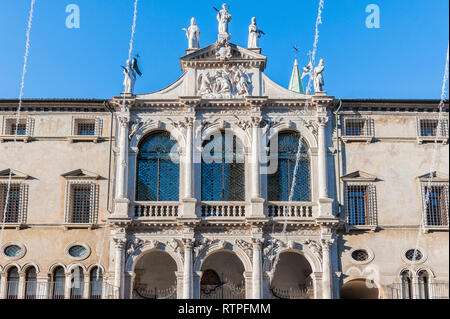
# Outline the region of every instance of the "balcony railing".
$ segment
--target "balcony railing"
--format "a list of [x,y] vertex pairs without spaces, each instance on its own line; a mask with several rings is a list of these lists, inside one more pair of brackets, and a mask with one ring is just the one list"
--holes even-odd
[[245,217],[246,213],[246,202],[202,202],[199,206],[199,213],[202,218],[214,217],[233,218]]
[[395,283],[387,286],[388,293],[387,296],[388,299],[449,299],[449,286],[448,282],[435,282],[425,284],[421,283],[409,284]]
[[272,218],[286,218],[293,219],[291,218],[300,219],[309,219],[313,217],[313,208],[314,204],[311,202],[269,202],[267,205],[267,217]]
[[134,216],[138,218],[143,218],[147,217],[154,218],[169,218],[178,217],[179,211],[179,202],[151,202],[141,203],[137,202],[139,203],[135,203],[134,210]]

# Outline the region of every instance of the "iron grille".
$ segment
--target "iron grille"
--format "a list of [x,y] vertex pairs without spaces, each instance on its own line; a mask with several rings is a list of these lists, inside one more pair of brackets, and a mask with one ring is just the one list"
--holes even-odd
[[[8,192],[8,184],[0,184],[0,212],[2,219],[5,223],[20,223],[21,193],[21,188],[19,184],[11,184],[10,186],[9,195]],[[5,211],[5,205],[6,207],[6,213],[4,217],[3,214]],[[7,205],[6,203],[7,195],[8,195]]]
[[12,123],[10,129],[10,135],[22,135],[22,136],[27,134],[27,132],[26,127],[27,127],[26,123],[22,123],[16,124],[17,123]]
[[371,185],[366,185],[353,184],[349,185],[346,185],[346,201],[347,223],[350,225],[364,225],[369,226],[376,225],[376,195],[375,186]]
[[347,119],[345,123],[345,135],[348,136],[365,136],[370,134],[367,134],[366,124],[366,120],[364,119]]
[[81,122],[77,123],[77,135],[84,136],[94,136],[95,134],[95,122],[93,121],[91,122]]
[[18,297],[19,283],[19,276],[18,269],[15,267],[11,267],[7,274],[7,291],[6,298],[9,299],[17,299]]
[[70,299],[82,299],[83,297],[85,284],[84,283],[84,277],[82,269],[79,267],[72,272],[71,279],[70,295]]
[[369,254],[364,250],[354,250],[351,255],[354,260],[361,262],[367,261],[369,257]]
[[221,131],[221,140],[214,139],[214,136],[209,140],[204,143],[204,150],[202,155],[201,172],[201,197],[202,201],[245,201],[245,174],[244,151],[243,147],[239,139],[236,136],[228,137]]
[[33,267],[29,267],[26,273],[25,292],[25,299],[36,299],[37,293],[37,278],[36,269]]
[[137,184],[136,201],[179,201],[179,162],[178,147],[177,142],[173,140],[168,132],[159,132],[150,135],[141,144],[138,158],[137,173]]
[[101,299],[102,297],[103,276],[102,273],[101,269],[99,267],[95,267],[91,272],[90,277],[90,299]]
[[405,253],[405,257],[410,261],[420,261],[423,257],[422,253],[419,250],[411,249]]
[[423,193],[425,198],[427,193],[430,194],[426,202],[426,226],[448,226],[448,185],[438,185],[436,186],[431,186],[429,193],[428,192],[428,186],[424,186]]
[[298,160],[298,166],[295,178],[295,182],[292,201],[311,201],[310,162],[307,150],[298,133],[288,132],[279,135],[278,140],[278,157],[272,160],[278,161],[277,170],[275,173],[268,176],[268,195],[269,201],[289,201],[290,194],[294,177],[295,166],[297,159],[299,144],[300,142],[301,151]]
[[90,184],[76,184],[72,185],[71,196],[72,207],[71,208],[71,217],[69,222],[74,223],[91,223],[91,214],[93,205],[91,196],[92,194],[92,188]]

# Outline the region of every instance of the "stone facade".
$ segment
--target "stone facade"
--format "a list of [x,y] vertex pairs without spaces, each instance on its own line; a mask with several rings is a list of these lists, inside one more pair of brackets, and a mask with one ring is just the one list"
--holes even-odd
[[[90,271],[97,265],[102,269],[102,298],[212,298],[227,297],[264,298],[339,298],[341,293],[370,294],[380,298],[394,297],[402,272],[410,267],[405,252],[416,247],[417,237],[422,258],[414,263],[412,281],[416,283],[420,270],[427,270],[429,283],[448,283],[448,135],[439,137],[433,181],[447,187],[440,224],[421,228],[423,188],[430,170],[435,139],[420,136],[420,120],[438,117],[438,101],[338,100],[322,92],[310,95],[296,93],[283,88],[265,76],[266,58],[258,49],[246,49],[227,42],[219,42],[202,49],[189,50],[180,60],[184,75],[166,89],[150,94],[126,94],[106,100],[24,100],[21,119],[26,125],[26,134],[18,136],[16,144],[12,144],[11,127],[17,100],[0,100],[0,183],[7,184],[10,174],[13,182],[26,185],[27,193],[23,192],[20,221],[6,223],[2,232],[0,264],[1,278],[0,298],[27,297],[27,268],[34,266],[42,289],[38,298],[54,298],[55,267],[62,266],[66,277],[63,299],[78,296],[89,298],[96,280]],[[202,156],[206,140],[213,134],[221,131],[233,132],[243,145],[245,194],[242,201],[202,201]],[[270,201],[268,176],[262,163],[271,140],[284,131],[301,135],[309,161],[309,201]],[[177,201],[137,201],[138,165],[142,144],[149,135],[167,131],[178,146],[179,165],[178,180],[172,182],[179,188]],[[356,211],[351,205],[349,185],[363,187],[362,211],[366,215],[356,222],[348,217]],[[70,287],[74,269],[80,269],[84,279],[82,293]],[[19,274],[17,288],[11,270],[15,266]],[[217,295],[218,286],[224,288],[228,295]],[[12,246],[22,248],[15,252],[4,250]],[[73,214],[80,210],[89,212],[88,216]],[[73,245],[82,250],[81,255],[74,254]],[[75,203],[90,203],[81,208]]]

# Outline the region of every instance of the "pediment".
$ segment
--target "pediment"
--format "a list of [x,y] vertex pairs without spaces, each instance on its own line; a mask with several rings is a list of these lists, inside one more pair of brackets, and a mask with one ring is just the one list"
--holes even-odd
[[434,171],[433,172],[422,175],[417,177],[421,182],[427,182],[431,179],[432,182],[448,182],[449,180],[449,175],[440,172]]
[[67,179],[99,179],[100,177],[100,175],[93,173],[83,169],[76,169],[78,170],[71,171],[61,175],[63,177]]
[[361,171],[357,171],[350,173],[341,177],[342,182],[343,181],[358,182],[375,182],[378,180],[377,176]]
[[225,50],[224,45],[217,43],[215,43],[208,46],[191,52],[180,58],[181,66],[184,72],[188,68],[210,68],[221,67],[225,64],[231,65],[236,64],[242,65],[244,67],[254,67],[259,68],[262,72],[266,66],[267,57],[259,53],[259,49],[256,50],[252,49],[247,49],[231,43],[226,43],[230,52],[228,56],[222,58],[217,55],[221,48]]
[[28,179],[29,177],[30,176],[19,171],[12,169],[6,169],[1,171],[0,172],[0,179],[9,179],[10,173],[11,175],[11,179]]

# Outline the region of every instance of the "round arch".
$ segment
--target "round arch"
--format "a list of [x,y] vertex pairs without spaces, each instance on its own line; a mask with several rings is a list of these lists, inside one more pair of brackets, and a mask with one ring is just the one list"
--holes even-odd
[[137,131],[132,137],[129,145],[131,149],[133,149],[137,154],[139,151],[139,146],[142,141],[150,134],[162,131],[164,132],[168,132],[174,140],[178,143],[179,151],[181,151],[185,149],[186,142],[186,138],[182,131],[178,128],[173,125],[164,122],[156,121],[152,121],[149,123],[145,124],[137,130]]
[[378,282],[371,280],[368,284],[366,278],[353,278],[345,280],[345,281],[340,289],[340,299],[378,299],[382,298],[382,290]]
[[10,263],[6,264],[3,268],[3,271],[6,275],[10,270],[11,268],[16,267],[18,272],[20,273],[22,272],[22,268],[19,264],[15,263]]
[[82,269],[84,275],[85,273],[86,275],[86,268],[83,264],[77,263],[76,263],[69,265],[67,268],[67,273],[69,273],[73,270],[78,267]]
[[[200,144],[203,144],[204,141],[213,135],[218,131],[229,130],[239,139],[243,146],[245,151],[251,147],[251,139],[248,133],[238,126],[231,123],[228,128],[224,123],[219,122],[210,125],[205,129],[201,131],[200,140]],[[198,139],[198,134],[197,137]]]
[[64,271],[64,273],[67,273],[67,268],[64,263],[58,262],[53,263],[49,268],[48,271],[48,275],[51,276],[54,272],[54,270],[58,267],[62,267]]
[[[298,248],[294,247],[295,248],[291,248],[281,249],[276,251],[276,254],[281,254],[286,252],[290,252],[295,253],[301,255],[307,260],[311,267],[313,273],[318,272],[322,272],[322,266],[320,258],[319,258],[307,248],[303,247],[304,249],[302,250]],[[263,272],[265,273],[270,272],[271,264],[273,260],[274,259],[266,258],[268,257],[264,258],[263,267]]]
[[40,269],[38,265],[37,264],[33,262],[29,262],[24,265],[23,264],[22,271],[25,272],[31,267],[34,267],[35,269],[37,274],[40,273]]
[[149,243],[137,249],[134,254],[128,257],[125,264],[125,272],[132,274],[134,271],[136,266],[141,259],[146,255],[152,252],[163,252],[168,254],[173,259],[175,263],[177,268],[177,272],[183,272],[184,266],[182,258],[173,250],[159,247],[154,247]]
[[299,133],[302,137],[307,147],[309,155],[311,150],[317,148],[318,144],[317,140],[315,136],[308,128],[301,124],[296,122],[290,121],[282,121],[281,123],[270,129],[261,137],[266,139],[267,142],[271,140],[275,136],[284,131],[291,131]]
[[244,250],[236,245],[232,245],[228,243],[223,244],[219,243],[215,243],[202,250],[194,261],[194,272],[200,272],[203,264],[206,259],[210,256],[214,254],[222,251],[231,252],[235,254],[241,262],[244,267],[245,272],[252,272],[252,263],[249,257]]

